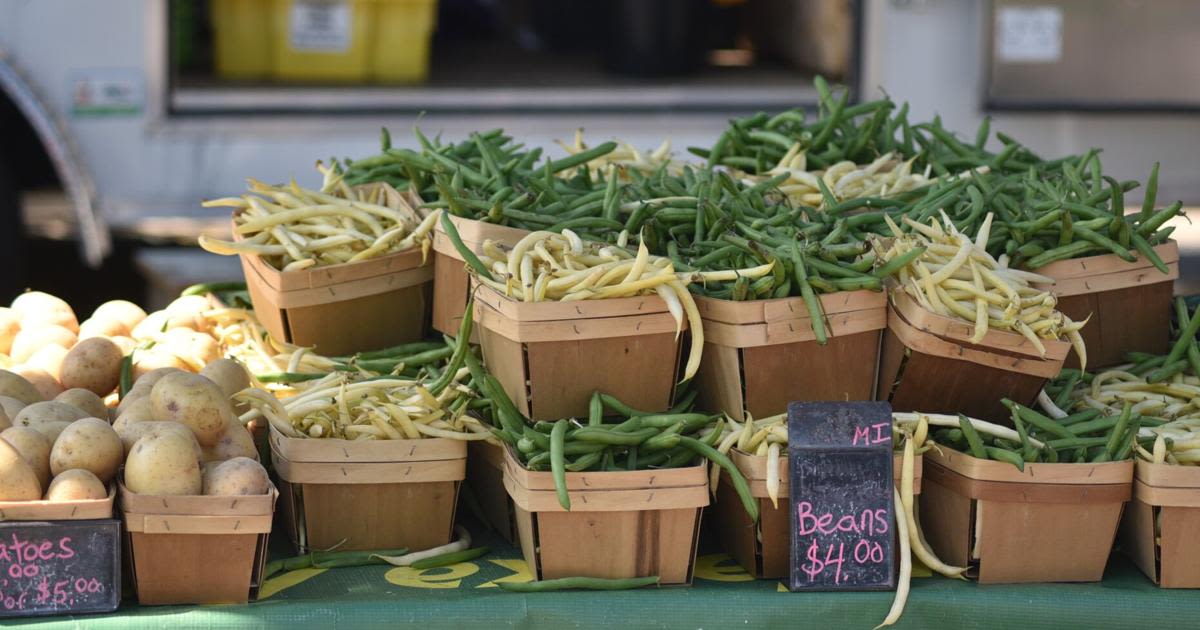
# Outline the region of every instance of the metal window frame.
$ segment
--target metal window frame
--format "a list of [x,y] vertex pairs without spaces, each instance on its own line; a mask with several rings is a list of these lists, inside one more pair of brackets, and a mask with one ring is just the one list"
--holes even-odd
[[[272,87],[182,90],[182,96],[195,100],[196,106],[180,107],[177,101],[182,89],[171,74],[169,3],[149,2],[144,15],[146,22],[147,120],[155,128],[170,122],[209,118],[259,125],[268,117],[284,117],[292,120],[328,120],[330,116],[344,119],[420,113],[462,115],[586,113],[651,114],[673,113],[688,114],[738,113],[796,107],[816,108],[815,92],[810,88],[790,86],[758,88],[748,94],[730,93],[717,88],[657,85],[643,87],[511,88],[389,88],[376,86],[319,88]],[[861,91],[865,0],[851,0],[852,24],[850,62],[845,83],[851,91],[851,101],[858,101]],[[708,90],[704,98],[696,97]]]

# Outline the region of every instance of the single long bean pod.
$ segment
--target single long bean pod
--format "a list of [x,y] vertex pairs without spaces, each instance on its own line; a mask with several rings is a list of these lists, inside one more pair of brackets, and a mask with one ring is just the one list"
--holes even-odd
[[499,582],[495,584],[503,590],[512,592],[531,593],[564,590],[629,590],[659,584],[660,580],[658,576],[614,579],[587,577],[573,577],[525,582]]
[[735,489],[740,498],[747,513],[753,522],[757,522],[759,518],[758,504],[751,493],[749,486],[741,472],[728,457],[707,444],[694,438],[684,436],[680,437],[680,445],[686,447],[696,454],[706,458],[723,468],[729,475]]
[[442,212],[440,218],[441,224],[452,244],[470,267],[481,276],[489,280],[494,281],[494,277],[491,273],[474,252],[467,248],[463,242],[460,235],[450,219],[447,213]]
[[568,421],[564,419],[560,419],[555,423],[550,436],[550,458],[551,470],[558,500],[563,509],[568,511],[572,508],[567,486],[564,449],[566,432]]

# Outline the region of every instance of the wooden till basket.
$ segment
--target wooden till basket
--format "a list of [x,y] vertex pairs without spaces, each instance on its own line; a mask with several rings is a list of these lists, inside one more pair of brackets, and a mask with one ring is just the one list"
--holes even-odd
[[467,442],[445,438],[386,440],[354,440],[287,438],[272,427],[270,435],[272,462],[281,483],[282,509],[293,543],[302,552],[333,548],[343,551],[400,548],[419,550],[443,545],[451,541],[458,491],[466,470]]
[[1200,534],[1200,467],[1158,464],[1137,460],[1133,488],[1133,498],[1122,520],[1121,531],[1121,547],[1152,581],[1164,588],[1200,588],[1200,547],[1195,543]]
[[[1101,580],[1114,540],[1124,503],[1130,498],[1133,473],[1133,461],[1094,464],[1026,463],[1022,472],[1009,463],[977,459],[944,446],[926,451],[920,507],[921,525],[934,553],[943,561],[954,566],[977,565],[979,583],[1088,582]],[[978,559],[972,559],[972,548],[978,547]],[[976,523],[977,514],[982,514],[982,523]]]
[[695,300],[703,321],[705,337],[704,359],[697,374],[700,408],[722,412],[741,419],[746,411],[759,418],[786,412],[787,404],[792,401],[837,400],[871,400],[874,395],[881,333],[886,324],[886,293],[863,290],[820,295],[829,340],[824,347],[816,342],[807,308],[801,297],[739,302],[697,296]]
[[[1036,273],[1054,278],[1057,282],[1048,288],[1058,299],[1058,309],[1075,321],[1082,321],[1091,316],[1090,322],[1081,330],[1088,352],[1088,367],[1107,367],[1125,362],[1124,353],[1134,351],[1165,355],[1170,344],[1171,301],[1174,281],[1179,277],[1179,254],[1177,242],[1172,240],[1153,248],[1170,270],[1165,275],[1140,256],[1136,262],[1126,262],[1113,254],[1080,258],[1056,262],[1037,269]],[[1078,357],[1074,356],[1067,359],[1066,367],[1079,368]]]
[[0,501],[0,521],[58,521],[108,519],[113,517],[116,492],[115,487],[110,487],[108,495],[105,499],[98,499],[67,501],[50,501],[46,500],[26,501]]
[[[433,269],[419,246],[412,249],[362,261],[286,272],[273,268],[257,255],[239,254],[256,316],[273,338],[302,346],[315,346],[316,351],[327,356],[341,355],[419,340],[425,336],[431,303]],[[385,205],[396,207],[406,203],[416,209],[422,201],[411,193],[402,193],[385,184],[371,184],[364,187],[383,186]],[[241,238],[234,228],[234,239]]]
[[243,603],[256,598],[267,557],[269,535],[278,492],[272,486],[270,494],[250,496],[161,496],[139,495],[128,490],[121,482],[120,497],[126,533],[126,552],[136,585],[139,602],[144,605],[234,603]]
[[[715,514],[720,537],[735,560],[749,573],[760,579],[784,578],[789,575],[790,532],[789,503],[789,465],[787,456],[781,457],[779,463],[780,482],[779,507],[773,507],[766,488],[766,457],[753,455],[734,449],[730,455],[734,463],[746,478],[753,496],[757,501],[761,518],[756,526],[751,521],[730,481],[727,473],[723,473],[717,491]],[[921,493],[922,455],[917,455],[914,460],[914,494]],[[893,470],[897,488],[900,483],[902,456],[898,452],[894,458]]]
[[[433,329],[446,334],[457,335],[470,290],[470,283],[464,260],[443,230],[439,221],[434,227],[433,254],[434,282],[432,324]],[[458,231],[464,245],[476,254],[482,254],[484,241],[489,239],[508,246],[513,246],[530,231],[450,215],[450,219]]]
[[676,469],[566,473],[572,509],[568,512],[559,505],[551,473],[527,471],[507,448],[504,483],[515,505],[519,537],[526,564],[539,580],[578,576],[609,578],[625,578],[658,575],[663,585],[691,583],[702,511],[709,501],[706,464]]
[[633,408],[659,412],[671,407],[683,337],[676,337],[676,323],[660,296],[645,296],[592,300],[526,303],[513,300],[486,286],[476,286],[474,318],[479,331],[484,360],[490,372],[495,375],[519,410],[535,421],[587,416],[590,397],[596,389],[611,395]]
[[903,291],[892,292],[881,355],[877,400],[887,400],[895,411],[918,411],[930,413],[962,413],[975,418],[1007,424],[1010,416],[999,400],[1008,398],[1022,404],[1031,404],[1046,382],[1059,373],[1071,346],[1066,341],[1042,340],[1047,354],[1043,359],[1036,348],[1019,333],[990,329],[980,344],[972,344],[973,324],[959,319],[937,315],[925,310]]

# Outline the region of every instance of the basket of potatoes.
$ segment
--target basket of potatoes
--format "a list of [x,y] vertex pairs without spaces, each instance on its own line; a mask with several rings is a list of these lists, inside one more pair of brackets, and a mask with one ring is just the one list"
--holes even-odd
[[259,459],[251,434],[233,412],[230,396],[250,385],[245,369],[233,360],[223,359],[208,364],[199,375],[170,367],[156,369],[139,377],[122,401],[113,428],[127,454],[120,483],[120,504],[128,539],[127,550],[141,604],[219,603],[246,602],[255,594],[262,571],[277,493]]

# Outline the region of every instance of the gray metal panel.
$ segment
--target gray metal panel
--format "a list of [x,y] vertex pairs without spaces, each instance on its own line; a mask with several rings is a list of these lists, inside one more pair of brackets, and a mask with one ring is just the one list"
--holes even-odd
[[[1186,0],[992,0],[986,22],[986,61],[989,73],[986,94],[990,107],[1074,109],[1200,108],[1200,1]],[[1007,11],[1033,8],[1057,9],[1061,18],[1061,54],[1055,61],[1050,54],[1029,61],[1002,54],[1000,15]]]

